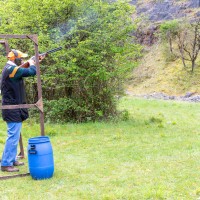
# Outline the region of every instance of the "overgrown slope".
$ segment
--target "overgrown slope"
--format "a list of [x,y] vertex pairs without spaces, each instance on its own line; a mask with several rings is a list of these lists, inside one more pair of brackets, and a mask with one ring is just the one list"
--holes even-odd
[[128,84],[127,88],[127,92],[136,95],[148,94],[156,92],[161,92],[170,95],[183,95],[187,92],[193,92],[200,93],[200,61],[198,60],[194,73],[191,73],[190,68],[190,63],[187,63],[188,68],[184,69],[181,61],[177,60],[173,62],[167,62],[165,58],[163,48],[161,44],[156,44],[149,48],[145,54],[141,62],[140,66],[133,71],[132,77]]
[[[167,63],[166,59],[169,55],[166,54],[166,51],[163,46],[164,44],[159,43],[158,40],[159,40],[158,35],[160,24],[170,20],[184,18],[191,21],[195,18],[200,16],[200,0],[176,0],[178,1],[170,0],[161,1],[159,0],[147,0],[143,1],[137,0],[130,1],[136,6],[137,16],[141,17],[144,21],[141,29],[137,35],[139,42],[145,46],[146,51],[139,67],[133,71],[132,77],[128,84],[127,88],[127,92],[132,94],[139,95],[148,94],[156,92],[157,93],[161,92],[170,95],[183,95],[188,92],[193,92],[200,93],[200,57],[196,63],[196,67],[193,74],[190,72],[191,68],[191,63],[187,63],[187,69],[184,69],[181,60],[172,61]],[[151,45],[154,43],[152,47]]]

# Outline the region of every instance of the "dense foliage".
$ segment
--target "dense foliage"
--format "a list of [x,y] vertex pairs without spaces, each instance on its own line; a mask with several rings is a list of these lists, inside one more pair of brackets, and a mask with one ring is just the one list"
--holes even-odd
[[[137,59],[140,55],[140,46],[134,43],[132,33],[135,28],[131,15],[134,11],[133,7],[126,2],[119,1],[112,3],[104,1],[90,1],[78,0],[80,1],[65,0],[61,2],[57,0],[51,0],[45,1],[33,0],[27,1],[23,0],[13,1],[15,0],[4,1],[2,0],[0,10],[1,22],[0,20],[1,33],[12,34],[25,34],[36,33],[39,37],[39,48],[41,52],[54,47],[60,46],[64,47],[63,51],[50,56],[43,62],[41,67],[42,75],[43,98],[44,98],[46,112],[46,119],[54,121],[82,121],[102,119],[108,118],[116,113],[115,100],[115,96],[123,93],[123,83],[129,73],[137,63]],[[26,51],[32,54],[34,49],[30,41],[11,39],[9,43],[11,47]],[[36,84],[29,80],[27,83],[29,101],[37,101]]]

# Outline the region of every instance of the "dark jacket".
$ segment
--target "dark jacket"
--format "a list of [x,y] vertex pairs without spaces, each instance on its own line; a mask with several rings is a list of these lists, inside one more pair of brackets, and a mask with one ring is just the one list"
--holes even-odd
[[[11,105],[26,104],[25,90],[24,86],[23,77],[33,76],[36,75],[36,68],[35,66],[31,66],[28,68],[20,68],[10,61],[8,61],[5,66],[2,73],[1,82],[2,106],[3,105]],[[2,115],[3,119],[7,122],[21,122],[27,119],[28,117],[28,111],[26,108],[20,109],[21,108],[17,109],[2,109]]]

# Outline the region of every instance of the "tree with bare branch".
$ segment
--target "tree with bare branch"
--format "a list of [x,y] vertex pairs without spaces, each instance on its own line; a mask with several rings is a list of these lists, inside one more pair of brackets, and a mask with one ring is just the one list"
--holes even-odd
[[176,36],[176,41],[178,48],[178,55],[181,59],[183,63],[184,67],[186,67],[186,62],[184,61],[188,61],[191,62],[191,71],[193,72],[195,67],[195,63],[198,57],[200,50],[200,18],[196,19],[195,20],[195,21],[186,25],[181,27],[179,32]]
[[169,54],[173,55],[174,58],[180,58],[182,61],[184,67],[186,70],[187,65],[187,61],[191,63],[191,70],[193,73],[196,63],[196,61],[198,57],[200,50],[200,18],[197,18],[193,20],[193,22],[185,20],[186,21],[180,21],[176,20],[168,21],[160,25],[160,35],[162,40],[166,42],[167,41],[169,49],[168,50]]

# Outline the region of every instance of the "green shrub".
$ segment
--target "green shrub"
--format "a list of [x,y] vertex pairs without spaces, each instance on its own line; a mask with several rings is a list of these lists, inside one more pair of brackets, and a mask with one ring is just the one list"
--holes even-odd
[[[128,75],[137,64],[137,60],[140,56],[141,46],[134,43],[132,33],[135,27],[131,16],[135,8],[125,1],[110,2],[104,1],[80,1],[64,0],[61,4],[59,0],[51,1],[38,1],[40,0],[25,2],[24,0],[14,1],[12,0],[7,3],[2,3],[0,10],[1,22],[1,33],[14,33],[18,34],[25,33],[37,33],[39,37],[40,51],[42,51],[62,45],[63,51],[50,55],[41,65],[43,97],[48,120],[59,121],[85,121],[92,120],[107,119],[111,116],[116,114],[115,100],[114,96],[123,92],[123,84]],[[24,51],[29,51],[29,55],[33,53],[33,49],[30,42],[10,40],[12,48],[19,48]],[[27,81],[28,96],[31,101],[37,101],[36,84],[31,85],[30,81]],[[17,7],[19,12],[14,12]],[[12,16],[7,14],[12,12]],[[17,14],[22,12],[22,16]]]

